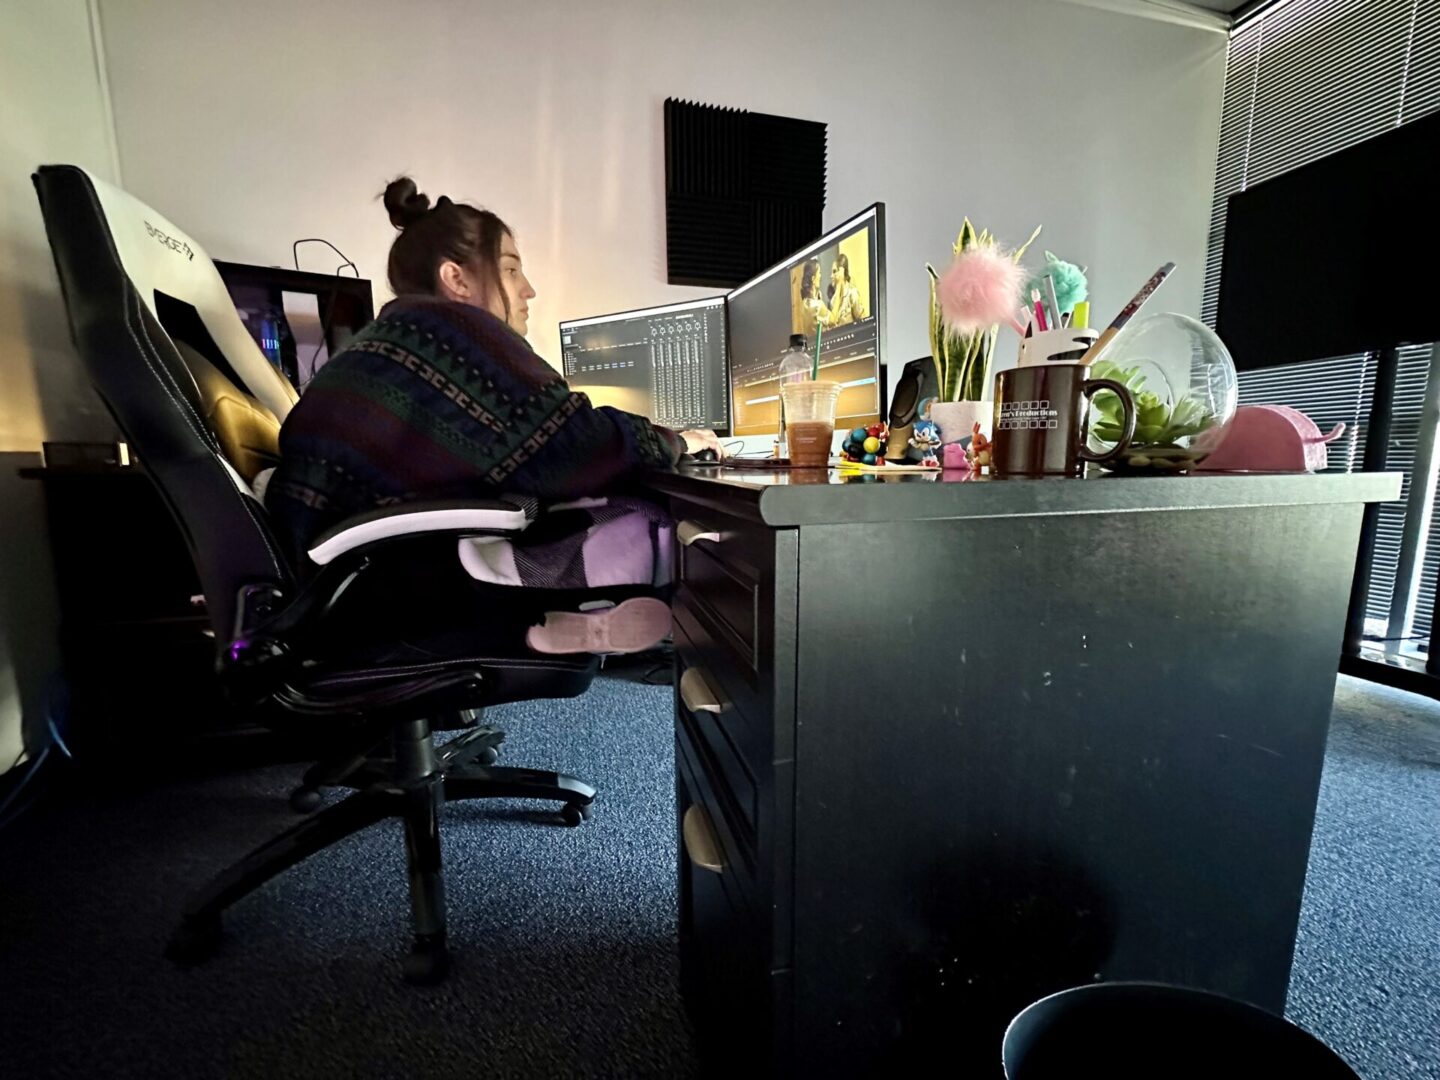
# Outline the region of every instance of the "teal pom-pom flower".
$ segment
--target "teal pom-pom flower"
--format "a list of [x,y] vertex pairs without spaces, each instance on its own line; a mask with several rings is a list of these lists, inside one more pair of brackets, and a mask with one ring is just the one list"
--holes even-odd
[[1057,301],[1062,312],[1073,311],[1075,304],[1088,299],[1088,282],[1083,268],[1059,258],[1051,252],[1045,251],[1045,266],[1027,282],[1022,293],[1022,302],[1028,306],[1031,290],[1038,290],[1043,298],[1046,294],[1045,278],[1048,274],[1053,278]]

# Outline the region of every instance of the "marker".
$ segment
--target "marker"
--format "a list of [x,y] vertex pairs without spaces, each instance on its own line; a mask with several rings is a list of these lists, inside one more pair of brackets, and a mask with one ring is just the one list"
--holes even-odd
[[1037,332],[1045,332],[1048,328],[1044,307],[1041,298],[1040,293],[1038,289],[1031,289],[1031,299],[1034,306],[1035,316],[1035,324]]
[[1107,328],[1081,358],[1079,364],[1092,364],[1100,357],[1121,330],[1175,268],[1175,263],[1169,262],[1161,267],[1121,311]]
[[1089,308],[1090,306],[1088,301],[1078,301],[1075,306],[1071,320],[1070,327],[1076,329],[1088,329],[1089,325]]

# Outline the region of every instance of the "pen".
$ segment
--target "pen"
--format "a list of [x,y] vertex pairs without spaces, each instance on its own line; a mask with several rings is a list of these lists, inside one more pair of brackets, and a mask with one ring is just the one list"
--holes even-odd
[[1035,314],[1035,324],[1037,332],[1045,332],[1048,328],[1044,307],[1038,289],[1031,289],[1031,299],[1034,306]]
[[1055,328],[1060,328],[1062,324],[1062,316],[1052,274],[1045,274],[1045,283],[1050,310]]
[[1121,311],[1080,360],[1080,364],[1090,364],[1097,361],[1119,332],[1175,268],[1174,262],[1168,262],[1161,267]]

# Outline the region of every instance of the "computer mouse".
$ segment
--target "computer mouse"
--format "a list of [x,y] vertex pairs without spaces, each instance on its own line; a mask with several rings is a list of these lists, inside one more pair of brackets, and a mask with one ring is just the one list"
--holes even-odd
[[682,455],[680,461],[685,464],[704,465],[713,465],[721,463],[718,453],[710,448],[704,448],[692,454],[688,453]]

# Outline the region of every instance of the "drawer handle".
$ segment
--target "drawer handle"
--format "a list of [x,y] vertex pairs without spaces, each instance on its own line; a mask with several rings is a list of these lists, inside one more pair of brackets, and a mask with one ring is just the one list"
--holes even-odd
[[679,522],[676,532],[677,538],[682,546],[688,547],[701,540],[719,544],[724,537],[721,532],[694,520],[687,519]]
[[719,843],[709,817],[701,806],[692,805],[685,812],[682,824],[682,836],[685,849],[692,863],[698,868],[717,873],[723,873],[725,864]]
[[681,677],[679,687],[681,699],[686,708],[693,713],[705,712],[719,714],[725,711],[726,704],[705,680],[698,668],[686,668]]

